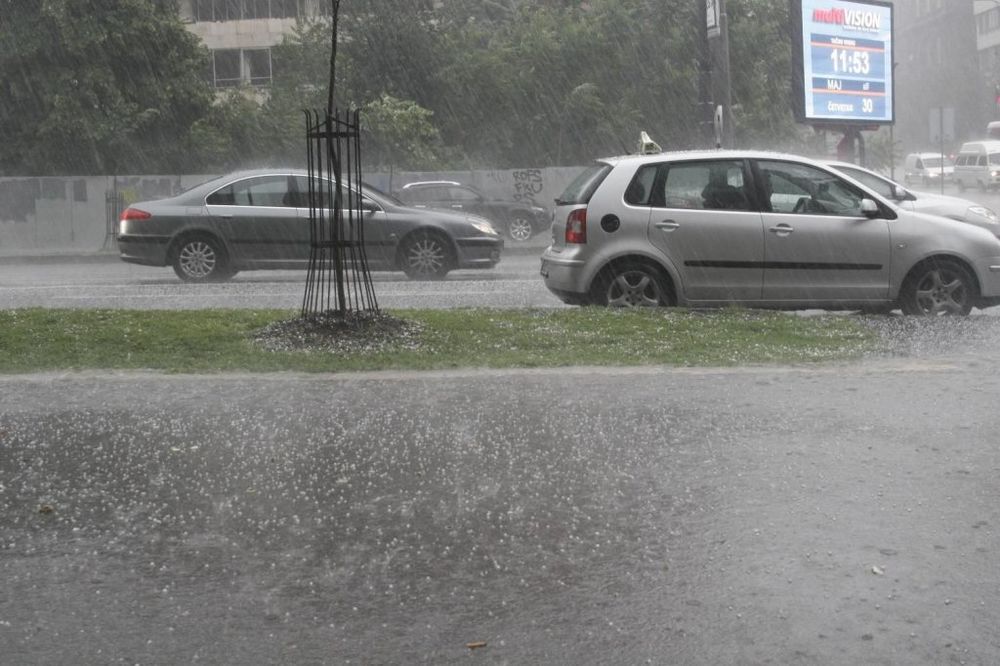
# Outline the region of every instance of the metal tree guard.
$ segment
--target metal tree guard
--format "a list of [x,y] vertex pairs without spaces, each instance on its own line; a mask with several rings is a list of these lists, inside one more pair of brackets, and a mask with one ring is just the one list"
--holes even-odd
[[341,316],[364,311],[378,313],[378,308],[364,244],[365,213],[361,192],[360,118],[358,110],[342,112],[334,107],[335,64],[337,49],[338,19],[340,0],[332,0],[332,45],[328,104],[325,112],[306,111],[306,122],[311,251],[302,310],[302,317],[334,311]]

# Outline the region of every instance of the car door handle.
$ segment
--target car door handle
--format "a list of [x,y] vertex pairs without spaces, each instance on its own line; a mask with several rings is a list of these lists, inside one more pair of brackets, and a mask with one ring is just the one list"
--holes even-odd
[[769,228],[769,231],[775,234],[780,235],[787,235],[793,232],[795,230],[790,225],[784,224],[780,224]]
[[672,220],[664,220],[653,224],[657,227],[656,228],[666,231],[672,231],[680,227],[679,223]]

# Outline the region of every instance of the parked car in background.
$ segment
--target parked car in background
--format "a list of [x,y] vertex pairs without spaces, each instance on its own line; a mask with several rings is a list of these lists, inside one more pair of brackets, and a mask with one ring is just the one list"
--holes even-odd
[[[279,169],[237,172],[206,182],[172,198],[134,203],[121,214],[116,234],[122,261],[153,266],[171,265],[179,278],[193,283],[225,280],[242,270],[307,268],[311,248],[307,173],[303,170]],[[411,208],[379,190],[364,185],[360,194],[366,254],[371,270],[401,270],[413,279],[439,279],[454,269],[491,268],[499,262],[504,242],[488,220],[474,215]],[[315,191],[327,189],[316,184]]]
[[826,162],[827,165],[847,176],[854,179],[905,209],[918,212],[937,215],[985,227],[995,234],[1000,234],[1000,220],[992,209],[967,199],[933,193],[910,190],[885,176],[855,164],[842,162]]
[[813,308],[882,311],[896,306],[911,315],[968,314],[971,308],[1000,304],[1000,238],[984,228],[944,217],[911,211],[822,163],[799,156],[759,151],[693,151],[619,157],[600,160],[580,174],[558,199],[552,229],[553,242],[541,256],[541,274],[548,289],[567,303],[624,306],[721,306],[729,304],[785,309]]
[[921,182],[927,185],[944,182],[948,183],[954,181],[955,167],[949,158],[939,153],[912,153],[906,156],[904,162],[904,182],[908,184],[912,182]]
[[483,216],[489,219],[513,241],[521,242],[548,228],[550,217],[545,209],[541,207],[516,201],[490,198],[474,188],[454,181],[442,181],[411,182],[405,185],[395,193],[400,200],[413,207],[461,211]]

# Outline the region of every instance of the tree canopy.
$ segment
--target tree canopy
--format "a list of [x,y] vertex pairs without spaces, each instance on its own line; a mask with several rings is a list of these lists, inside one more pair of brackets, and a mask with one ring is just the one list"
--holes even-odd
[[210,112],[213,96],[203,81],[208,53],[180,22],[175,7],[146,0],[48,0],[37,2],[5,1],[0,10],[0,171],[22,175],[42,174],[176,171],[190,167],[191,128]]
[[[342,3],[337,67],[336,104],[362,110],[364,154],[369,166],[420,169],[481,167],[500,168],[581,164],[597,156],[633,151],[640,131],[646,130],[665,150],[708,145],[699,92],[703,43],[697,36],[705,15],[692,0],[455,0],[441,3],[388,0],[347,0]],[[330,20],[305,19],[272,51],[273,83],[264,97],[239,90],[217,97],[205,82],[208,52],[183,27],[171,2],[148,0],[47,0],[31,3],[0,1],[0,171],[10,174],[211,171],[263,163],[304,162],[304,109],[325,109],[329,72]],[[729,0],[733,114],[737,145],[793,147],[808,135],[792,121],[790,98],[790,49],[774,49],[774,44],[789,44],[787,0]]]

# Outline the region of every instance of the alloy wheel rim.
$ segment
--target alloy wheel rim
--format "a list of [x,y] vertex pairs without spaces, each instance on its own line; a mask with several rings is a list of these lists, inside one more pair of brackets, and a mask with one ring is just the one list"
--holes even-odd
[[648,273],[634,271],[617,275],[609,286],[607,295],[608,305],[620,307],[656,307],[660,305],[660,297],[659,288],[655,280]]
[[512,239],[518,241],[524,241],[530,238],[532,231],[530,222],[523,218],[516,218],[509,224],[509,232]]
[[927,274],[916,291],[916,299],[921,311],[928,315],[937,316],[963,314],[968,298],[967,288],[957,274],[951,272],[938,269]]
[[408,259],[410,267],[416,272],[420,274],[433,274],[440,270],[444,262],[444,250],[437,242],[430,240],[422,240],[413,244],[408,254]]
[[180,255],[180,263],[182,268],[187,275],[197,278],[202,278],[211,274],[216,265],[216,256],[211,246],[203,242],[194,242],[186,244],[182,249]]

